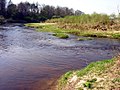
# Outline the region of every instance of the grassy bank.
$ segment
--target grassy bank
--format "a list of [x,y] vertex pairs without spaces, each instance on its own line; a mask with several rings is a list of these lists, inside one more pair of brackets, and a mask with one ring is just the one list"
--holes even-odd
[[116,17],[117,18],[111,19],[110,19],[111,17],[105,14],[100,14],[94,13],[90,15],[89,14],[85,14],[78,16],[67,16],[63,18],[52,19],[48,20],[44,23],[36,23],[36,24],[34,23],[26,24],[26,26],[33,27],[33,28],[37,28],[37,31],[41,31],[50,32],[56,33],[54,35],[61,38],[62,36],[62,38],[66,38],[70,37],[66,34],[72,34],[80,36],[91,37],[109,38],[111,38],[120,39],[120,19]]
[[76,29],[72,29],[68,28],[70,29],[60,28],[59,25],[56,23],[31,23],[27,24],[24,24],[29,27],[35,28],[38,30],[36,31],[45,32],[50,32],[55,33],[53,35],[58,37],[61,38],[68,38],[69,37],[68,34],[78,35],[79,36],[92,37],[107,38],[111,38],[120,39],[120,31],[112,30],[103,31],[101,30],[96,30],[92,29],[88,30]]
[[58,86],[58,90],[119,90],[120,88],[120,57],[116,57],[118,58],[109,59],[111,60],[106,60],[95,62],[94,62],[90,64],[85,68],[81,70],[73,71],[68,72],[60,78]]
[[106,31],[109,30],[115,30],[113,31],[117,30],[116,31],[120,30],[120,17],[111,17],[111,16],[104,14],[100,14],[94,13],[92,14],[85,14],[77,16],[67,16],[63,18],[53,19],[47,20],[46,22],[52,23],[56,23],[58,24],[60,28],[71,29],[87,30],[93,30],[91,29],[100,30]]
[[67,34],[68,33],[74,34],[79,36],[94,37],[98,37],[111,38],[115,38],[120,39],[120,19],[119,19],[120,17],[112,17],[108,15],[104,14],[100,14],[94,13],[92,14],[85,14],[77,16],[67,16],[63,18],[55,19],[48,20],[45,22],[51,23],[55,23],[58,25],[56,26],[62,29],[62,30],[66,30]]
[[25,26],[33,28],[37,28],[35,29],[39,32],[52,32],[54,37],[55,35],[56,37],[64,39],[69,38],[69,36],[66,31],[66,30],[58,28],[57,25],[58,24],[52,23],[28,23],[30,24],[25,24]]

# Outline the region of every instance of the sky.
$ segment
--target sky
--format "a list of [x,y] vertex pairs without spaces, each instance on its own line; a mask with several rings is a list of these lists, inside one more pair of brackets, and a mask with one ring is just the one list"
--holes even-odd
[[88,14],[90,14],[94,12],[101,13],[105,13],[110,15],[111,14],[118,14],[118,10],[117,8],[119,5],[119,11],[120,9],[120,0],[12,0],[12,2],[16,4],[22,1],[22,2],[29,1],[31,3],[35,2],[34,3],[38,2],[39,4],[43,4],[56,6],[60,6],[72,8],[75,10],[80,10]]

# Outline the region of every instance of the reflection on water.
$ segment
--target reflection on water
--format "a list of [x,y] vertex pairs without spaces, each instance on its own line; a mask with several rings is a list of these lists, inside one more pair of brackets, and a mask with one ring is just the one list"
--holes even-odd
[[56,78],[57,80],[59,76],[67,71],[76,69],[80,69],[84,67],[89,63],[93,61],[102,60],[106,59],[111,58],[115,55],[120,51],[120,41],[116,40],[106,39],[97,39],[85,41],[77,41],[76,38],[78,37],[70,35],[70,39],[59,39],[53,36],[49,33],[47,33],[37,32],[32,29],[29,29],[19,24],[15,25],[8,25],[1,27],[0,28],[2,28],[0,31],[3,36],[3,37],[0,38],[0,90],[54,90],[50,88],[55,85]]

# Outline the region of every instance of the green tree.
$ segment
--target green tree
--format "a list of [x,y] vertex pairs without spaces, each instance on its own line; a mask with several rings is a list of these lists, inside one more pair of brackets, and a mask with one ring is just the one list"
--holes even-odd
[[17,13],[17,6],[14,4],[10,4],[7,8],[7,18],[13,18]]
[[0,15],[1,15],[5,16],[5,12],[6,0],[0,0]]

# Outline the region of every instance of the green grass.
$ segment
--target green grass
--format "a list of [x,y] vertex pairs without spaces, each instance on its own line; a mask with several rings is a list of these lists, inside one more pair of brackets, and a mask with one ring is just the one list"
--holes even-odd
[[58,90],[61,90],[61,87],[64,87],[67,83],[68,78],[72,76],[73,72],[71,71],[67,72],[65,75],[64,74],[58,82],[59,86],[58,84]]
[[86,81],[83,85],[85,86],[83,87],[88,87],[86,88],[91,89],[93,85],[97,80],[95,77],[94,79]]
[[52,35],[62,39],[65,39],[70,38],[68,37],[70,36],[65,33],[56,33]]
[[87,39],[83,38],[79,38],[76,40],[81,41],[85,41]]
[[82,41],[89,40],[93,40],[93,38],[89,37],[85,37],[87,38],[77,38],[78,41]]
[[92,89],[92,83],[87,81],[87,82],[83,84],[85,88],[86,87],[90,89],[91,87]]
[[120,84],[120,78],[116,78],[111,82],[116,83],[114,82],[119,82]]
[[37,31],[40,32],[50,32],[55,33],[52,35],[62,39],[66,39],[70,37],[69,36],[66,32],[66,31],[59,28],[55,25],[53,23],[51,24],[50,24],[46,23],[48,24],[42,23],[28,23],[30,24],[25,24],[25,26],[32,27],[33,28],[37,28]]
[[102,71],[106,70],[107,67],[105,66],[108,64],[113,64],[113,60],[104,60],[102,61],[94,62],[90,64],[85,68],[81,70],[78,70],[76,73],[78,77],[82,76],[90,72],[97,72],[98,73]]
[[112,34],[112,38],[120,39],[120,33],[115,33],[117,34]]
[[53,24],[39,23],[27,23],[29,24],[25,24],[25,26],[30,27],[36,28],[38,30],[36,31],[43,32],[47,32],[60,33],[65,33],[65,31],[59,28],[55,25]]

